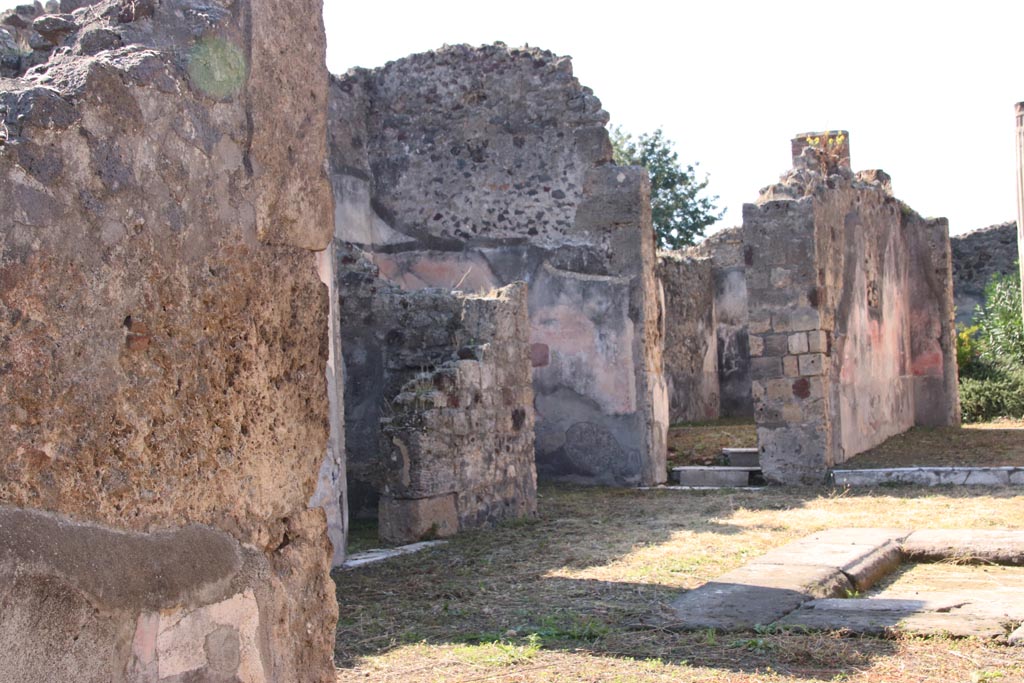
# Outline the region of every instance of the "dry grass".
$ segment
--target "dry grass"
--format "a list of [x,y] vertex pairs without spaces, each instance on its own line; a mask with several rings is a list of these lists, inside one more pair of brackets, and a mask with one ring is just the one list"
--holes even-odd
[[537,519],[459,536],[443,547],[358,570],[336,574],[341,615],[337,639],[338,681],[693,681],[742,682],[853,681],[871,683],[903,681],[1024,681],[1024,650],[987,642],[938,638],[847,638],[838,634],[754,633],[668,633],[648,625],[674,597],[770,549],[813,531],[845,526],[1024,528],[1024,496],[1011,490],[913,489],[839,493],[825,489],[700,492],[544,488]]
[[995,422],[971,424],[952,428],[915,428],[843,463],[842,468],[859,469],[883,467],[938,466],[1024,466],[1024,420],[1001,420]]
[[668,440],[668,455],[669,467],[693,465],[706,465],[715,464],[724,447],[757,447],[756,431],[753,420],[723,420],[708,422],[674,424],[669,431]]

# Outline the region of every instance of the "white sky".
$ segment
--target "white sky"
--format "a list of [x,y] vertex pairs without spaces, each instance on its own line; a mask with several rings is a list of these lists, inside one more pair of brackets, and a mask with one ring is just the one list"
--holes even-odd
[[[740,224],[742,206],[789,167],[789,139],[798,132],[849,129],[854,169],[882,168],[892,175],[896,194],[924,215],[949,217],[953,234],[1016,218],[1013,103],[1024,100],[1024,2],[1013,0],[964,2],[900,0],[829,3],[798,0],[744,2],[721,0],[670,3],[640,0],[624,3],[570,0],[494,2],[461,0],[361,2],[325,0],[329,69],[336,74],[354,66],[371,67],[448,43],[532,45],[573,57],[576,76],[595,91],[616,124],[635,134],[661,126],[685,162],[699,162],[727,214],[718,227]],[[13,0],[0,0],[0,9],[18,4]]]
[[882,168],[892,175],[895,193],[924,215],[949,217],[953,234],[1016,218],[1013,103],[1024,99],[1024,3],[1019,0],[952,2],[946,0],[830,3],[786,0],[747,2],[712,0],[673,3],[636,0],[626,3],[520,0],[506,3],[450,0],[383,4],[325,0],[329,68],[337,74],[352,66],[371,66],[448,43],[484,44],[500,40],[514,47],[526,43],[573,57],[576,77],[593,89],[616,124],[635,134],[661,126],[685,162],[699,161],[727,213],[717,228],[740,224],[742,203],[755,200],[760,188],[775,181],[790,165],[789,139],[795,134],[812,130],[849,129],[854,169]]

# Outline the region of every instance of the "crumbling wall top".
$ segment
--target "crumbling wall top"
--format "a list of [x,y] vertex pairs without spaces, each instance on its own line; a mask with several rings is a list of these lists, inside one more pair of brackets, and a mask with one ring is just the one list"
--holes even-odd
[[611,162],[612,152],[605,125],[609,119],[599,100],[572,75],[571,59],[534,48],[510,48],[500,43],[481,47],[457,45],[391,62],[377,69],[354,69],[333,81],[332,126],[332,159],[335,169],[371,181],[375,212],[394,231],[437,249],[459,249],[467,243],[485,245],[510,242],[559,243],[572,240],[576,210],[581,201],[588,168]]

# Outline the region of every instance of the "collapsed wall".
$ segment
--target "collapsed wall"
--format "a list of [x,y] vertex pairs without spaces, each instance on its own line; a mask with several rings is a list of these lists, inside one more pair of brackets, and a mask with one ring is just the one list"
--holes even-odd
[[1015,222],[1011,221],[955,236],[950,238],[954,297],[956,313],[955,320],[958,325],[970,325],[977,307],[985,302],[985,288],[994,276],[1015,273],[1017,266],[1017,231]]
[[[310,0],[285,5],[258,0],[198,6],[185,0],[105,0],[50,20],[63,27],[56,49],[19,79],[0,78],[0,102],[5,110],[0,147],[0,523],[0,681],[333,681],[333,632],[337,616],[324,511],[308,507],[328,445],[328,296],[312,254],[329,244],[332,198],[325,174],[327,87],[320,2]],[[110,37],[108,49],[95,51],[97,35]]]
[[827,469],[915,425],[937,426],[959,423],[948,224],[945,219],[924,219],[893,197],[887,176],[879,170],[853,174],[849,169],[848,138],[845,133],[799,135],[793,142],[794,169],[778,184],[765,189],[757,203],[744,206],[744,239],[746,243],[754,404],[762,466],[768,479],[786,483],[819,483],[825,480]]
[[479,292],[520,280],[528,283],[538,474],[573,481],[622,485],[653,484],[665,479],[665,442],[668,418],[661,355],[661,326],[648,179],[645,169],[614,166],[601,103],[573,77],[570,60],[538,49],[510,49],[501,44],[479,48],[455,46],[399,60],[375,70],[356,69],[332,82],[330,120],[331,171],[336,201],[336,236],[367,250],[385,278],[410,291],[430,286]]
[[398,543],[439,537],[536,512],[536,499],[531,372],[526,286],[521,283],[476,296],[434,288],[406,291],[387,282],[357,248],[340,245],[338,266],[346,372],[345,421],[349,427],[347,472],[352,510],[378,513],[381,540]]
[[664,366],[669,398],[669,416],[672,423],[717,419],[719,415],[719,388],[717,324],[712,263],[710,259],[691,257],[679,252],[659,252],[657,273],[664,290],[665,330]]
[[708,237],[692,249],[693,255],[711,259],[717,334],[717,355],[720,402],[719,417],[728,418],[753,417],[753,407],[751,388],[751,364],[748,334],[748,307],[745,268],[745,254],[742,227],[722,230]]

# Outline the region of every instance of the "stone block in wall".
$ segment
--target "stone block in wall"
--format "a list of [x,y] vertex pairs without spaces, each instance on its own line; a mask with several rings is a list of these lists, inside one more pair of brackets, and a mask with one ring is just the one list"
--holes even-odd
[[460,527],[456,504],[457,497],[454,493],[429,498],[413,499],[402,498],[397,499],[385,494],[380,500],[379,525],[379,536],[383,542],[399,544],[422,540],[449,537],[458,532]]

